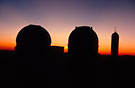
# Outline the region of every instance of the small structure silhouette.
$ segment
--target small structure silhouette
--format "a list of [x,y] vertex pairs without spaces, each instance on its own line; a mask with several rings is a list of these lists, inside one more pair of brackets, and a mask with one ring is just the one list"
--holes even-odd
[[111,46],[111,55],[114,56],[118,56],[118,52],[119,42],[119,34],[116,32],[115,31],[112,35]]
[[58,55],[63,55],[64,53],[64,47],[56,46],[51,46],[50,49],[53,54]]

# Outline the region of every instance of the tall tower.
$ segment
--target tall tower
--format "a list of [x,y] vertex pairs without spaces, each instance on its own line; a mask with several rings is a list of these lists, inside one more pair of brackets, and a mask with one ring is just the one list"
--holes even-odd
[[114,56],[118,56],[118,52],[119,44],[119,34],[116,32],[115,31],[112,35],[111,46],[111,55]]

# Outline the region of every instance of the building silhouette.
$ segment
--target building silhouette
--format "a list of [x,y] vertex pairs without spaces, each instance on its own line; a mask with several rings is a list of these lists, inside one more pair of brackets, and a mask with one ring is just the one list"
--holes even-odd
[[49,34],[46,29],[45,29],[42,27],[38,25],[29,25],[27,26],[22,29],[21,29],[16,38],[16,45],[15,49],[17,53],[18,54],[24,56],[28,56],[26,57],[31,56],[29,57],[33,56],[35,57],[37,55],[42,54],[42,55],[46,53],[47,51],[48,53],[48,49],[50,46],[51,42],[51,38]]
[[74,54],[81,55],[94,55],[98,53],[98,38],[96,33],[94,32],[92,27],[84,26],[79,26],[81,27],[76,27],[75,30],[72,31],[69,37],[68,44],[68,51],[70,55],[76,55]]
[[79,26],[81,27],[76,27],[71,33],[69,37],[68,43],[68,47],[69,65],[70,65],[69,68],[70,70],[75,71],[75,70],[77,71],[82,70],[82,72],[85,71],[87,71],[90,66],[90,64],[95,64],[98,60],[98,39],[97,34],[93,31],[92,27],[84,26]]
[[[49,34],[46,29],[38,25],[29,25],[27,26],[26,26],[20,30],[16,38],[16,45],[15,49],[16,55],[16,79],[19,80],[23,80],[22,82],[24,86],[31,87],[38,86],[47,86],[48,82],[47,76],[48,78],[48,73],[47,73],[49,68],[48,65],[49,64],[48,60],[50,59],[49,54],[50,56],[50,50],[51,38]],[[44,81],[44,85],[43,83]]]
[[71,79],[72,77],[72,87],[92,87],[94,85],[95,87],[96,79],[96,73],[97,75],[96,71],[97,65],[95,65],[99,62],[98,47],[98,37],[96,33],[93,29],[92,27],[86,26],[79,26],[81,27],[76,27],[71,33],[69,37],[68,44],[68,56],[69,54],[68,71],[71,72],[72,72]]
[[114,56],[118,56],[118,52],[119,44],[119,34],[116,32],[115,31],[112,35],[111,44],[111,55]]
[[[32,69],[32,71],[47,71],[47,68],[48,60],[50,52],[49,52],[50,50],[51,38],[49,34],[46,29],[45,29],[42,27],[38,25],[29,25],[25,27],[20,30],[16,38],[16,45],[15,50],[17,59],[17,63],[24,65],[24,67],[26,66],[25,70],[23,67],[22,70],[23,68],[25,73],[26,69]],[[26,65],[27,63],[27,67]]]
[[52,54],[53,52],[53,56],[54,55],[60,56],[64,54],[64,47],[56,46],[51,46],[50,48]]

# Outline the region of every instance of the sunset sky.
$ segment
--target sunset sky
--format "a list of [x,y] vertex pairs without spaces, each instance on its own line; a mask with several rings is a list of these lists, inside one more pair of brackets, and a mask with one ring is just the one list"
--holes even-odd
[[116,30],[120,37],[119,48],[119,54],[122,55],[135,55],[135,0],[0,0],[0,49],[3,50],[13,50],[16,44],[16,37],[18,32],[25,26],[32,24],[40,25],[46,29],[50,33],[52,41],[51,45],[68,47],[67,46],[68,42],[68,38],[70,34],[75,28],[75,26],[91,26],[97,34],[99,39],[99,53],[102,54],[110,54],[111,50],[111,35],[114,31],[114,27],[117,26]]

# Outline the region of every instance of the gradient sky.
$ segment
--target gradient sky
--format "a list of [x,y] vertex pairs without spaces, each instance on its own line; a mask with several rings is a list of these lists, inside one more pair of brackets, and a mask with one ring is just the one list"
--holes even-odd
[[116,28],[117,32],[118,32],[120,37],[119,52],[120,55],[135,55],[135,0],[0,0],[0,49],[14,49],[14,48],[16,44],[15,42],[17,33],[25,26],[29,25],[30,24],[35,24],[43,26],[50,33],[52,40],[52,45],[61,46],[62,46],[66,47],[68,43],[68,37],[72,30],[74,30],[75,26],[92,26],[97,34],[99,38],[99,53],[102,54],[110,54],[111,48],[111,35],[114,31],[114,28],[116,25],[117,29]]

